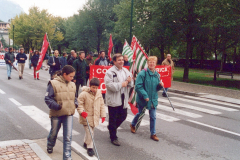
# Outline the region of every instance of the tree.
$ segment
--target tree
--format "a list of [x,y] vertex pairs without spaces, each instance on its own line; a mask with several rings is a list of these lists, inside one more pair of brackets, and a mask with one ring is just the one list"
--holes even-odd
[[45,33],[47,33],[50,41],[52,40],[61,41],[63,38],[63,33],[56,29],[56,24],[59,20],[47,12],[47,10],[42,10],[40,11],[38,7],[33,7],[29,9],[29,14],[27,14],[23,13],[18,16],[15,17],[11,22],[11,26],[9,31],[11,37],[13,34],[13,24],[14,26],[14,39],[16,44],[21,45],[22,45],[28,53],[30,49],[34,50],[35,49],[39,50],[42,46],[42,41]]

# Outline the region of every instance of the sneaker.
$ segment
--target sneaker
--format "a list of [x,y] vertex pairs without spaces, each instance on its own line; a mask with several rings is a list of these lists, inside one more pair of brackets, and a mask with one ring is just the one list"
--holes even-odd
[[53,151],[53,147],[48,146],[47,149],[47,151],[50,155]]
[[153,135],[152,135],[149,137],[155,141],[159,141],[159,138],[155,135],[157,134]]
[[84,142],[83,146],[86,150],[87,148],[87,144],[85,143]]
[[132,133],[135,133],[136,132],[135,127],[130,124],[130,128]]
[[120,146],[120,142],[116,139],[117,140],[112,140],[111,143],[116,146]]
[[95,156],[94,150],[92,148],[88,148],[90,149],[87,149],[87,154],[92,157],[94,154]]

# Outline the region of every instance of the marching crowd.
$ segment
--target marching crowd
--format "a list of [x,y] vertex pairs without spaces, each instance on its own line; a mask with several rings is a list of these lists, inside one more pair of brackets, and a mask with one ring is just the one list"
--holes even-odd
[[[132,73],[122,66],[130,66],[127,55],[123,55],[119,53],[114,54],[111,63],[106,56],[105,51],[101,51],[98,58],[94,61],[92,52],[91,51],[85,59],[85,52],[81,51],[77,53],[72,49],[71,54],[68,58],[66,53],[63,53],[62,57],[59,57],[59,53],[56,49],[53,56],[46,55],[44,59],[48,61],[42,66],[47,70],[46,66],[50,66],[49,72],[50,76],[45,96],[45,102],[50,109],[49,116],[51,120],[51,129],[47,139],[47,149],[48,153],[52,153],[55,145],[57,136],[62,123],[63,129],[63,160],[71,160],[71,146],[73,122],[73,117],[76,108],[80,116],[79,123],[82,124],[85,130],[84,144],[83,145],[89,156],[93,156],[95,154],[93,148],[93,141],[90,135],[94,135],[94,128],[99,125],[100,117],[103,124],[106,118],[105,104],[108,108],[108,114],[109,116],[108,127],[111,143],[116,146],[120,146],[121,144],[118,139],[117,130],[127,117],[127,112],[130,89],[134,87],[134,79]],[[156,110],[158,103],[158,92],[164,86],[159,73],[155,70],[158,60],[156,56],[149,56],[147,62],[148,68],[139,72],[135,82],[135,90],[137,94],[136,100],[137,104],[138,112],[135,116],[130,125],[130,129],[132,133],[136,133],[135,127],[139,119],[139,117],[144,107],[149,110],[150,124],[150,138],[156,141],[160,141],[157,136],[155,127],[156,123]],[[110,69],[107,70],[104,80],[106,87],[105,103],[100,89],[98,89],[100,82],[98,78],[92,78],[89,82],[89,87],[86,86],[89,76],[89,69],[91,65],[99,65],[104,66],[113,65]],[[19,80],[23,79],[23,73],[25,62],[28,59],[24,52],[24,49],[20,49],[20,53],[17,54],[16,58],[18,62]],[[9,48],[9,52],[5,54],[4,58],[6,62],[8,79],[11,79],[11,71],[15,57],[12,52],[12,48]],[[34,68],[34,79],[39,80],[39,72],[36,73],[39,56],[39,52],[35,51],[33,55],[30,56],[31,64]],[[171,65],[173,74],[174,64],[169,53],[163,63],[163,65]],[[82,92],[78,95],[78,94],[81,85]],[[162,96],[166,96],[165,91]]]

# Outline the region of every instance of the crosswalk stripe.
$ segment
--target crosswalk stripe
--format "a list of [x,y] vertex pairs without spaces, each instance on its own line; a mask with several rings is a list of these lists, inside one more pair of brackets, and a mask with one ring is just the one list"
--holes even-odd
[[240,105],[237,105],[224,102],[220,102],[216,100],[212,100],[200,97],[185,96],[184,97],[193,99],[202,100],[208,102],[217,103],[215,104],[230,106],[228,107],[233,107],[240,108]]
[[[132,121],[134,117],[133,115],[129,114],[127,114],[127,116],[126,121],[131,122],[132,122]],[[149,121],[142,119],[141,126],[149,125]],[[108,113],[108,109],[106,106],[106,113]]]
[[[161,119],[166,121],[171,122],[179,121],[180,119],[166,115],[156,112],[156,118]],[[144,113],[147,115],[149,115],[149,112],[147,111]]]
[[174,113],[182,115],[194,118],[198,118],[203,117],[201,115],[189,112],[183,111],[179,109],[177,109],[173,112],[172,112],[172,108],[164,105],[158,105],[158,109],[161,110],[170,111],[173,113]]
[[191,103],[196,104],[197,104],[210,107],[213,108],[214,108],[227,111],[238,111],[238,110],[230,108],[218,106],[213,104],[206,103],[193,100],[185,99],[178,97],[171,97],[171,99],[174,99],[182,101]]
[[[176,102],[173,102],[171,103],[175,106],[177,106],[190,109],[195,110],[206,113],[216,115],[217,114],[221,114],[221,112],[211,110],[203,108],[197,107],[190,105],[185,104]],[[158,98],[158,101],[161,102],[165,103],[169,103],[169,101],[164,99]]]
[[240,134],[238,133],[237,133],[230,131],[220,128],[216,127],[210,125],[195,121],[191,120],[187,120],[187,121],[197,124],[207,127],[221,131],[235,135],[240,137]]
[[77,143],[74,141],[72,141],[71,146],[71,147],[75,149],[75,151],[79,153],[85,157],[86,159],[91,160],[98,160],[98,158],[94,156],[92,157],[88,156],[87,151],[86,149],[85,149]]
[[0,88],[0,93],[3,94],[7,94],[2,90]]
[[23,105],[22,104],[15,100],[16,99],[10,98],[8,99],[13,102],[15,105],[19,106]]
[[[49,115],[41,110],[34,106],[20,106],[19,109],[20,109],[24,112],[40,125],[49,132],[51,128],[51,124],[50,120]],[[59,137],[62,137],[63,135],[63,130],[61,126],[59,133],[58,132]],[[73,130],[72,131],[72,135],[79,135],[79,133],[77,131]]]

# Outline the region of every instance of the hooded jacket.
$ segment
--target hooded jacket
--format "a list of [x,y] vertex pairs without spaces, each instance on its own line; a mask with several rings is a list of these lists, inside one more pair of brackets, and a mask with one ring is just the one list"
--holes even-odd
[[[99,119],[103,117],[106,117],[106,114],[104,101],[102,97],[101,90],[98,89],[95,96],[93,93],[90,89],[90,87],[88,87],[84,86],[83,88],[82,86],[82,91],[78,98],[78,105],[79,103],[77,110],[80,115],[84,111],[88,113],[88,114],[87,118],[90,126],[95,127],[99,125]],[[81,116],[79,116],[79,123],[85,125],[87,125],[87,123],[86,119]]]

